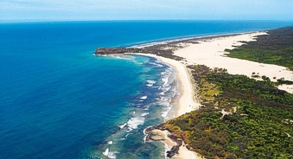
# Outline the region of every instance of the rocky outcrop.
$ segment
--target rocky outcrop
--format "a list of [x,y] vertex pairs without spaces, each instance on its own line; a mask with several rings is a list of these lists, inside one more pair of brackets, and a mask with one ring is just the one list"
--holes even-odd
[[[180,146],[182,146],[183,142],[182,138],[179,138],[172,134],[172,131],[171,134],[168,135],[169,140],[170,140],[176,143],[176,144],[172,146],[171,150],[167,151],[166,154],[168,158],[171,158],[180,152],[179,151]],[[162,140],[166,140],[162,138],[156,139],[151,135],[155,135],[152,133],[156,130],[164,131],[166,130],[170,132],[170,130],[165,129],[163,126],[163,124],[160,125],[154,126],[146,128],[145,131],[146,136],[145,141],[147,142],[151,140],[156,141],[162,141],[166,144],[167,143]]]

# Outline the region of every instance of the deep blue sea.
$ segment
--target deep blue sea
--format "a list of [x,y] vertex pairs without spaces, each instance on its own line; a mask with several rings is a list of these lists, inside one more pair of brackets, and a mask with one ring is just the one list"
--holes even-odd
[[138,159],[149,159],[164,158],[164,145],[158,142],[150,142],[144,143],[144,136],[143,131],[146,127],[164,122],[166,118],[166,111],[172,111],[172,99],[180,95],[176,93],[177,85],[174,71],[169,67],[152,58],[141,56],[128,56],[106,57],[93,55],[94,50],[99,47],[106,47],[129,46],[170,39],[197,36],[257,31],[289,26],[293,26],[293,22],[275,21],[102,21],[98,22],[49,22],[27,23],[0,23],[0,159],[74,159],[97,158]]

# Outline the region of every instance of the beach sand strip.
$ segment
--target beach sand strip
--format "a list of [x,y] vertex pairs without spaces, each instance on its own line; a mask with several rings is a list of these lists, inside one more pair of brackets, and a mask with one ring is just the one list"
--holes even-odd
[[[191,75],[186,66],[189,65],[205,65],[211,68],[225,68],[231,74],[238,74],[245,75],[251,78],[252,73],[262,76],[268,76],[272,81],[276,81],[276,79],[284,78],[286,80],[293,80],[293,72],[281,66],[261,63],[250,61],[227,57],[228,52],[225,52],[226,49],[233,49],[244,44],[243,42],[247,42],[256,40],[256,36],[268,34],[265,32],[256,32],[252,33],[239,34],[232,36],[226,36],[207,39],[200,39],[195,43],[193,38],[192,43],[184,42],[184,47],[174,50],[174,55],[185,58],[185,61],[179,61],[151,54],[146,54],[140,53],[139,55],[154,57],[172,67],[178,72],[177,78],[180,83],[180,97],[178,102],[178,106],[175,117],[177,117],[189,112],[199,109],[200,104],[196,97],[195,83],[192,82]],[[198,154],[186,148],[185,144],[182,144],[179,149],[179,154],[174,155],[174,159],[201,159],[202,157]],[[168,146],[172,146],[174,143],[168,136],[170,132],[156,129],[151,132],[164,137],[157,139],[163,142]],[[293,94],[293,85],[282,85],[278,88]],[[180,44],[179,40],[178,44]]]

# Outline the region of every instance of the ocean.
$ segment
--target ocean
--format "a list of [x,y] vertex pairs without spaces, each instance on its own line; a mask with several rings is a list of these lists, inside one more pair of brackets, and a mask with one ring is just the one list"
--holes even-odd
[[95,49],[99,47],[126,47],[179,38],[207,36],[212,35],[238,33],[265,30],[288,26],[292,26],[293,22],[277,21],[99,21],[95,22],[52,22],[18,23],[0,23],[0,144],[0,159],[93,159],[97,158],[138,159],[159,159],[164,158],[165,146],[159,142],[144,142],[144,135],[143,131],[146,127],[162,123],[168,119],[167,113],[173,111],[173,99],[181,95],[177,93],[176,72],[172,68],[153,58],[135,55],[119,56],[94,56]]

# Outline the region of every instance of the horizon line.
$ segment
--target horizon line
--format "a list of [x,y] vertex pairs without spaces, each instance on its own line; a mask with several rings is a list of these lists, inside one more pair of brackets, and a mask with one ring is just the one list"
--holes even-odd
[[52,22],[102,22],[117,21],[115,22],[123,21],[125,22],[130,21],[128,22],[135,21],[173,21],[268,21],[285,22],[293,22],[293,20],[267,20],[259,19],[261,20],[253,19],[250,20],[246,19],[225,19],[109,19],[91,20],[43,20],[39,19],[41,20],[3,20],[5,21],[0,20],[0,23],[35,23]]

